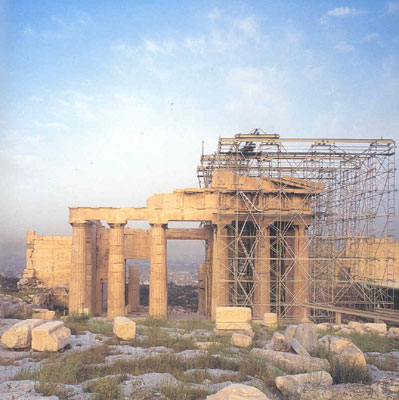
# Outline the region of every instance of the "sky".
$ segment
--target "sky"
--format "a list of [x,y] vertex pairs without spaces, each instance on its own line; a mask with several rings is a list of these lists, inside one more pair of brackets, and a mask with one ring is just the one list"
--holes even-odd
[[387,138],[399,139],[399,1],[199,1],[56,0],[14,1],[0,0],[0,218],[2,225],[0,236],[0,266],[24,267],[26,231],[33,230],[42,235],[71,235],[71,228],[68,223],[68,206],[143,206],[152,193],[170,192],[175,188],[198,187],[196,172],[203,140],[206,154],[215,151],[219,136],[228,137],[257,128],[286,137]]

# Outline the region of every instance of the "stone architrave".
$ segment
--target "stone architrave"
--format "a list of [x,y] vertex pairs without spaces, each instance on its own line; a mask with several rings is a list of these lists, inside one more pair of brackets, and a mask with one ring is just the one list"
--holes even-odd
[[124,221],[109,221],[108,223],[110,227],[109,236],[109,256],[108,279],[108,303],[107,318],[112,319],[117,316],[123,316],[126,314],[125,307],[125,264],[123,248],[124,248],[124,227],[127,223]]
[[156,318],[167,318],[167,285],[166,242],[166,238],[165,225],[161,224],[151,224],[151,255],[150,278],[149,307],[149,315]]
[[71,332],[69,328],[65,327],[63,321],[49,321],[32,329],[32,349],[38,351],[57,351],[63,348],[71,342]]
[[46,322],[45,320],[41,319],[28,319],[19,322],[15,324],[6,331],[1,337],[1,341],[6,347],[11,348],[19,349],[26,348],[30,347],[31,343],[32,333],[32,329]]

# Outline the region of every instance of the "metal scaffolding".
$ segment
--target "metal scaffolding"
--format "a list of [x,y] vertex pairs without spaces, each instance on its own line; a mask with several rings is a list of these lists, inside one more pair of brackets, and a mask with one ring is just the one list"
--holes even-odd
[[[356,309],[372,312],[393,307],[395,282],[394,268],[395,170],[395,141],[387,139],[316,139],[282,138],[275,134],[269,135],[256,128],[248,134],[238,134],[233,138],[219,138],[217,151],[210,155],[202,155],[198,173],[200,188],[210,188],[215,169],[227,170],[241,176],[274,178],[279,185],[273,196],[273,206],[276,210],[273,220],[263,212],[266,201],[261,188],[249,191],[233,184],[235,207],[234,215],[224,215],[223,196],[219,195],[218,220],[223,227],[219,246],[227,246],[227,255],[217,261],[228,271],[223,287],[228,291],[227,302],[233,305],[248,305],[255,309],[266,299],[267,309],[278,314],[279,319],[289,320],[293,318],[295,307],[311,309],[310,317],[315,320],[331,319],[331,307]],[[293,177],[325,186],[320,195],[310,191],[297,206],[287,211],[286,205],[290,197],[288,187]],[[303,203],[310,203],[312,212],[311,221],[304,221],[305,229],[297,231]],[[256,263],[267,263],[270,272],[266,279],[256,268]],[[255,296],[256,285],[266,286],[270,292],[266,297]],[[268,238],[269,248],[262,248],[263,238]],[[242,213],[243,205],[247,211]]]

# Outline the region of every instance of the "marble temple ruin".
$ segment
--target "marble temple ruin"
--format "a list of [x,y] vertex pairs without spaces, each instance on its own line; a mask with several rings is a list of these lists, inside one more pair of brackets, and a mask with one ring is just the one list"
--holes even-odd
[[[69,288],[69,313],[106,314],[108,318],[125,315],[139,307],[139,268],[135,266],[126,267],[126,259],[150,259],[149,316],[166,318],[168,314],[167,287],[167,240],[202,240],[205,244],[205,261],[199,267],[198,312],[214,319],[217,306],[242,305],[252,307],[253,318],[261,318],[265,312],[275,312],[282,318],[299,321],[307,318],[311,310],[323,310],[323,306],[342,306],[337,296],[335,301],[329,287],[341,287],[341,293],[352,293],[342,272],[355,271],[351,262],[356,257],[358,245],[362,247],[363,272],[368,268],[365,243],[368,239],[364,233],[373,236],[359,216],[357,225],[352,223],[352,231],[342,229],[331,239],[332,228],[337,226],[336,215],[326,212],[324,205],[330,201],[330,210],[351,206],[354,199],[345,189],[337,187],[337,180],[346,177],[342,173],[354,167],[353,161],[333,150],[336,141],[309,139],[312,151],[288,151],[282,148],[283,139],[276,135],[267,135],[257,130],[247,135],[238,134],[233,138],[219,139],[218,151],[212,156],[202,155],[198,173],[200,188],[177,189],[170,193],[153,194],[147,201],[146,207],[69,207],[69,222],[72,227],[72,237],[60,236],[40,236],[29,230],[27,236],[27,253],[24,277],[37,277],[50,287],[68,284]],[[386,253],[392,250],[387,239],[383,249],[378,245],[380,268],[386,272],[394,269]],[[384,282],[395,278],[384,273],[372,290],[382,293],[381,301],[389,301],[389,286]],[[173,221],[189,221],[201,223],[199,228],[171,228],[167,225]],[[151,229],[133,229],[127,226],[128,221],[147,221]],[[381,141],[378,148],[387,151],[393,141]],[[345,192],[347,197],[332,201],[331,196],[333,188],[338,196]],[[354,255],[345,256],[345,243],[349,243]],[[366,289],[358,281],[350,284]],[[330,293],[330,298],[324,298],[322,293]],[[348,163],[347,169],[343,168],[343,160]],[[325,275],[318,277],[317,273],[325,271]],[[366,274],[366,278],[370,284],[371,277]],[[320,305],[312,309],[311,303]],[[373,146],[371,139],[366,145]]]

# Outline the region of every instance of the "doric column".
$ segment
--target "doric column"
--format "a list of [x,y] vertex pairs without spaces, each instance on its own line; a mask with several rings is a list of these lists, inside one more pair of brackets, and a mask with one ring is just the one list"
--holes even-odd
[[112,319],[117,316],[123,316],[126,314],[125,307],[125,263],[123,250],[124,246],[124,228],[127,222],[123,221],[116,221],[114,222],[106,222],[110,225],[109,236],[109,256],[108,279],[108,303],[107,318]]
[[[303,224],[295,226],[295,242],[296,256],[294,268],[294,289],[295,303],[299,304],[308,303],[310,292],[309,294],[310,283],[308,245],[308,239],[306,227]],[[294,307],[294,316],[297,321],[308,320],[308,310],[300,305]]]
[[229,283],[228,281],[230,276],[228,252],[228,231],[223,225],[219,225],[214,229],[213,242],[213,252],[212,275],[212,299],[211,318],[215,319],[217,306],[228,306],[230,302],[229,295]]
[[131,311],[136,311],[138,307],[140,304],[139,281],[139,267],[134,265],[130,265],[129,267],[129,271],[128,294],[128,303]]
[[71,223],[73,229],[72,232],[71,268],[70,273],[69,302],[69,314],[76,313],[81,313],[88,312],[86,301],[86,221],[80,221]]
[[168,305],[167,298],[167,275],[166,252],[166,238],[165,225],[157,223],[159,224],[152,224],[151,234],[150,269],[150,281],[149,304],[149,315],[156,318],[166,318]]
[[206,283],[206,264],[201,264],[199,265],[198,276],[198,313],[204,315],[206,310],[205,309],[206,293],[205,289]]
[[257,239],[257,245],[255,251],[255,257],[254,286],[255,284],[253,299],[253,314],[254,318],[263,318],[264,313],[270,312],[270,228],[263,225],[262,223],[256,233]]

